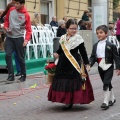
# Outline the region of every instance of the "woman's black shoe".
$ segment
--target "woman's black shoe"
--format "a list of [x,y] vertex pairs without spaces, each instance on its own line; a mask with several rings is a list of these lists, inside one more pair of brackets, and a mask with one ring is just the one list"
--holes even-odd
[[109,102],[109,106],[113,106],[113,105],[116,101],[116,99],[114,99],[113,103],[111,99]]
[[62,109],[63,110],[70,110],[72,108],[73,104],[69,104],[65,105]]

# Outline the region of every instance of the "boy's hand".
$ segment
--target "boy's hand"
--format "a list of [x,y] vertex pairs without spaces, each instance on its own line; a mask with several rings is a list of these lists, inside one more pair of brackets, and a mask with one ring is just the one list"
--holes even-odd
[[24,40],[23,47],[25,47],[28,43],[28,41],[26,40]]
[[90,65],[86,65],[86,68],[89,73],[90,70]]
[[116,70],[117,75],[119,76],[120,74],[120,70]]
[[57,53],[55,53],[53,54],[56,59],[60,57],[59,56]]

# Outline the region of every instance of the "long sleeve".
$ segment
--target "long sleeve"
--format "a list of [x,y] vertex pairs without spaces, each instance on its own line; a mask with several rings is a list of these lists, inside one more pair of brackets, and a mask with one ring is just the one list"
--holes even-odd
[[94,44],[91,55],[89,59],[90,64],[91,68],[95,63],[97,61],[97,57],[95,52],[96,52],[95,46]]
[[89,64],[89,62],[87,54],[86,49],[84,45],[84,43],[81,43],[79,46],[79,50],[83,60],[85,64]]
[[57,49],[56,53],[60,55],[63,51],[61,46],[60,44],[58,51]]
[[5,17],[4,24],[4,28],[9,28],[9,18],[10,12],[15,8],[10,8],[7,13]]
[[31,27],[31,23],[29,14],[28,13],[25,15],[26,19],[26,28],[25,26],[26,31],[25,40],[28,40],[29,41],[31,37],[32,30]]

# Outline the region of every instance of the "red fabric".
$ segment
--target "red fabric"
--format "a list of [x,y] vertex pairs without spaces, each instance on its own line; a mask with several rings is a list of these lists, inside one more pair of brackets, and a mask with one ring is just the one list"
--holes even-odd
[[25,40],[29,41],[30,40],[32,31],[31,26],[30,15],[27,13],[29,12],[25,13],[25,17],[26,21],[25,19],[26,23],[26,26],[25,27],[26,31]]
[[46,71],[48,69],[55,68],[57,66],[53,63],[51,63],[46,66],[45,67]]
[[98,63],[99,64],[102,59],[103,58],[99,58],[97,59]]
[[116,26],[116,35],[120,35],[120,20],[118,20]]
[[48,100],[53,102],[57,102],[67,104],[72,104],[70,103],[77,104],[88,104],[93,101],[94,101],[94,99],[93,90],[89,79],[88,77],[85,83],[86,89],[87,90],[82,90],[82,86],[80,89],[80,90],[72,92],[60,92],[52,90],[52,87],[50,87],[48,94]]

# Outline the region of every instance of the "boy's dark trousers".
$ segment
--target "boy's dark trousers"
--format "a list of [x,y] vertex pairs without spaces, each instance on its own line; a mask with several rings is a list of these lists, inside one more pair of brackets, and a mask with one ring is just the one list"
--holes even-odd
[[8,69],[8,73],[9,75],[7,76],[14,76],[14,70],[12,60],[12,55],[13,51],[17,51],[16,52],[18,56],[19,62],[20,60],[21,75],[25,75],[26,77],[26,72],[25,57],[25,47],[23,47],[24,38],[22,37],[18,38],[14,38],[6,37],[5,44],[6,59],[6,61]]
[[103,83],[103,90],[106,91],[109,87],[109,91],[111,91],[112,87],[111,81],[113,76],[114,69],[114,65],[113,65],[109,68],[107,68],[109,69],[105,71],[101,70],[103,69],[98,66],[98,70]]

